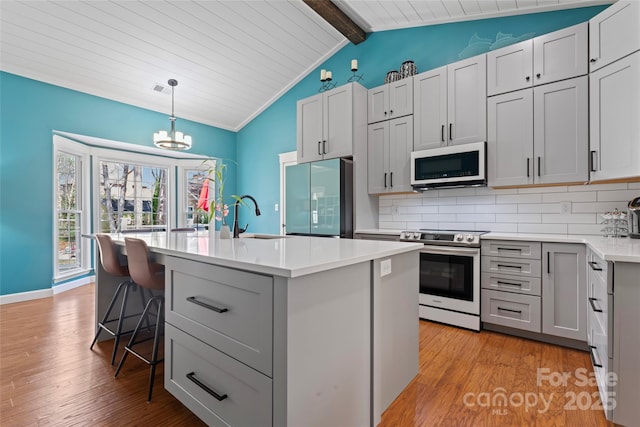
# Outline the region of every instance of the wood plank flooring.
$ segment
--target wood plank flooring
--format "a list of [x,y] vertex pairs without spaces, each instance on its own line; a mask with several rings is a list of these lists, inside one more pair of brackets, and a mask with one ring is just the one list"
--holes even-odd
[[[4,427],[47,426],[204,426],[202,422],[162,387],[164,363],[158,366],[152,403],[145,402],[149,368],[134,357],[129,357],[119,377],[114,379],[115,366],[110,365],[112,342],[99,343],[89,351],[94,329],[94,285],[88,285],[48,298],[0,306],[0,425]],[[577,369],[583,368],[585,375],[591,374],[590,359],[587,353],[489,332],[476,333],[420,320],[420,373],[383,415],[380,427],[441,426],[449,427],[484,426],[614,426],[605,420],[603,411],[589,407],[598,403],[596,385],[581,385],[575,377]],[[562,385],[538,379],[538,368],[546,368],[553,379],[557,373],[570,373],[571,377]],[[500,392],[508,398],[506,404],[500,407]],[[529,407],[521,402],[529,398]]]

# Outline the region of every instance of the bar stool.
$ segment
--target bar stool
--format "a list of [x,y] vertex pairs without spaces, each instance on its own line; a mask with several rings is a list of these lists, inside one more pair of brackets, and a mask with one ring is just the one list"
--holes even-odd
[[[157,359],[160,334],[163,322],[164,295],[155,295],[149,299],[128,343],[125,347],[125,351],[115,373],[116,378],[130,352],[150,366],[150,374],[148,394],[148,401],[151,401],[156,365],[163,361]],[[148,247],[144,240],[133,238],[125,238],[125,244],[129,265],[129,270],[131,277],[138,286],[152,290],[164,290],[164,266],[150,262]],[[150,313],[152,305],[156,305],[156,321],[152,354],[150,360],[134,350],[134,346],[150,339],[135,341],[144,321]]]
[[[111,360],[113,366],[119,342],[121,336],[132,332],[130,331],[122,331],[123,324],[125,319],[139,314],[125,316],[127,303],[130,290],[136,291],[138,287],[130,277],[128,267],[120,265],[113,241],[108,234],[95,234],[96,239],[99,251],[101,264],[104,270],[111,275],[116,277],[125,278],[117,287],[113,296],[102,319],[98,324],[96,334],[91,344],[90,349],[95,345],[100,334],[103,330],[114,336],[114,343]],[[109,319],[112,309],[122,293],[122,299],[119,316],[113,319]],[[142,307],[145,308],[145,302],[143,290],[141,289],[140,295]],[[118,321],[115,330],[111,329],[108,324]]]

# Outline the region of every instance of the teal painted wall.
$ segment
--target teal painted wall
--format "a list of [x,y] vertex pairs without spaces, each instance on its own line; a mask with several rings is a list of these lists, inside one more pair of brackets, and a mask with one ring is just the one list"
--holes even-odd
[[[3,72],[0,73],[0,295],[51,288],[53,275],[52,206],[51,182],[53,171],[52,131],[56,130],[149,146],[153,146],[151,138],[154,131],[169,128],[168,114],[158,113]],[[236,133],[190,121],[178,119],[178,129],[192,135],[194,142],[192,153],[219,157],[236,161]],[[236,191],[236,166],[231,162],[226,185],[230,193]]]
[[[334,80],[339,85],[344,84],[351,74],[350,69],[350,59],[359,59],[359,73],[364,73],[363,85],[369,89],[383,84],[385,75],[389,70],[398,69],[404,60],[414,60],[419,73],[488,51],[489,47],[501,34],[512,35],[511,42],[516,42],[518,36],[527,39],[586,21],[607,6],[593,7],[463,22],[381,32],[370,34],[366,40],[358,45],[348,44],[291,89],[238,133],[237,159],[239,164],[238,183],[238,193],[249,193],[256,197],[262,207],[262,216],[254,218],[247,208],[241,211],[241,220],[251,224],[250,231],[266,233],[280,233],[279,212],[274,212],[274,204],[279,202],[279,164],[278,153],[296,150],[296,100],[317,94],[320,86],[319,70],[323,68],[332,71]],[[468,46],[474,34],[480,40],[479,44]]]

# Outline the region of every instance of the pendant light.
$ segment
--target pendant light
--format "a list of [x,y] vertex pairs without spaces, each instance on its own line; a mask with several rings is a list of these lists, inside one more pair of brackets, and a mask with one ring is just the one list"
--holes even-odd
[[170,132],[164,131],[162,130],[154,133],[153,137],[154,145],[160,148],[172,150],[187,150],[191,148],[192,144],[192,140],[191,136],[183,134],[182,132],[176,132],[175,125],[176,118],[174,114],[174,89],[178,82],[174,79],[170,79],[168,82],[172,89],[172,109],[171,116],[169,117],[171,124],[171,128]]

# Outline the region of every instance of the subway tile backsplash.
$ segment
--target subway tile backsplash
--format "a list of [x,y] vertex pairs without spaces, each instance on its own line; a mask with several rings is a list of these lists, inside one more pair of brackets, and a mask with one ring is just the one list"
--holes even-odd
[[600,214],[617,208],[622,211],[626,211],[628,201],[636,197],[640,197],[640,183],[625,183],[512,189],[468,188],[435,190],[419,193],[380,196],[379,228],[384,229],[412,229],[427,228],[483,230],[501,232],[522,232],[556,234],[583,234],[600,235],[602,227]]

